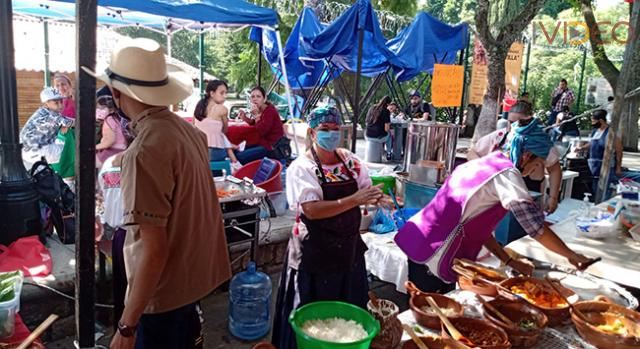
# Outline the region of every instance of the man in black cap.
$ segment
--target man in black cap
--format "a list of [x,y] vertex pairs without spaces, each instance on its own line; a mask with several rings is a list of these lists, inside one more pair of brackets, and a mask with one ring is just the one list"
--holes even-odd
[[434,120],[435,114],[435,108],[431,104],[423,102],[420,94],[416,89],[411,95],[410,99],[410,103],[405,110],[405,114],[411,119],[416,120],[414,119],[428,121]]

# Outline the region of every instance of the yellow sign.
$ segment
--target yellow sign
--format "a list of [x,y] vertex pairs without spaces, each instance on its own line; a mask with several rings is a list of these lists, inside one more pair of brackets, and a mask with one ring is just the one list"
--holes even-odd
[[[488,70],[486,53],[479,40],[476,40],[474,44],[474,55],[471,79],[469,90],[469,104],[482,105],[488,84]],[[521,42],[514,42],[510,48],[509,52],[505,61],[505,93],[513,98],[517,98],[520,84],[522,60],[523,56],[524,46]]]
[[432,103],[434,107],[453,107],[460,106],[462,97],[464,69],[462,65],[454,65],[434,64],[433,79],[431,85],[431,89]]

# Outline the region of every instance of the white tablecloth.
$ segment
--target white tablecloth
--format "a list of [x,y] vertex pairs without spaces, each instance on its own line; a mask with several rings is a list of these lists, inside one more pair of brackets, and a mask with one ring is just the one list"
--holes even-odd
[[[598,240],[577,236],[574,219],[571,217],[561,222],[550,227],[572,250],[589,257],[601,257],[602,261],[596,263],[587,269],[587,273],[625,285],[640,289],[640,243],[632,240],[630,237],[618,236],[602,240]],[[572,267],[566,259],[546,249],[530,237],[524,237],[509,244],[508,247],[520,254],[533,259],[566,267]]]
[[407,293],[404,284],[408,279],[408,264],[406,256],[395,243],[393,239],[397,232],[393,232],[385,234],[377,234],[369,232],[361,235],[363,240],[368,248],[365,257],[367,271],[379,278],[380,280],[394,284],[398,292]]

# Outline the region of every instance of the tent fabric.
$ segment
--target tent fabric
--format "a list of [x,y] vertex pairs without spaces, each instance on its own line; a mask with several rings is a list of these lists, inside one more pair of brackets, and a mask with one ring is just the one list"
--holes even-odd
[[399,82],[410,80],[422,72],[433,73],[434,64],[455,64],[457,52],[465,48],[468,43],[468,24],[462,24],[455,26],[451,26],[442,22],[425,12],[420,12],[411,24],[392,39],[387,42],[388,47],[404,62],[405,70],[396,76]]
[[[175,19],[188,20],[193,22],[212,23],[231,26],[246,25],[251,25],[275,27],[278,23],[277,13],[271,9],[252,4],[243,0],[202,0],[198,2],[186,0],[98,0],[98,5],[102,7],[116,8],[109,10],[110,15],[100,16],[104,24],[114,20],[117,24],[121,20],[117,17],[127,18],[126,22],[131,23],[129,16],[149,21],[153,16],[148,16],[152,15],[164,17],[165,21],[158,26],[158,23],[141,22],[140,24],[164,30],[167,24],[167,19]],[[49,6],[53,6],[52,1],[14,0],[14,2],[27,2]],[[62,2],[73,3],[75,0],[55,0]],[[195,30],[194,26],[187,26]],[[131,14],[128,10],[133,11]],[[111,17],[111,20],[106,17]]]
[[[340,73],[340,69],[336,69],[331,76],[325,69],[327,65],[324,60],[316,61],[300,61],[300,40],[301,35],[305,35],[309,36],[316,35],[325,27],[318,19],[313,9],[305,7],[295,24],[283,50],[289,83],[293,90],[306,89],[310,89],[316,86],[319,82],[336,78]],[[280,78],[280,82],[284,84],[284,79],[282,75],[276,42],[276,35],[274,31],[253,27],[250,33],[250,39],[258,43],[262,43],[262,51],[263,55],[272,68],[272,71]]]
[[337,66],[345,70],[357,72],[358,35],[359,29],[364,29],[364,37],[362,55],[362,75],[372,77],[385,72],[391,65],[397,73],[403,71],[403,62],[386,45],[386,39],[383,34],[376,15],[369,0],[358,0],[352,6],[333,22],[317,34],[301,33],[302,49],[301,60],[319,60],[328,59]]

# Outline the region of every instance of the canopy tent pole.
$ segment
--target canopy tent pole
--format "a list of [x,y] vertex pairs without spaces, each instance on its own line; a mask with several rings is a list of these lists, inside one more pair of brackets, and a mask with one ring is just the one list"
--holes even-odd
[[[463,48],[461,51],[460,49],[459,65],[463,65],[463,85],[461,86],[464,86],[465,81],[466,65],[464,64],[465,56],[465,51]],[[464,89],[463,87],[462,100],[461,98],[460,111],[459,120],[461,125],[463,117],[462,114],[464,109],[462,106],[464,99]],[[455,118],[458,117],[458,107],[454,107],[450,117],[452,120],[453,118],[452,123],[456,123],[456,122]],[[436,119],[436,115],[434,115],[433,118],[434,122]]]
[[528,75],[529,71],[529,66],[531,51],[532,47],[531,42],[531,38],[527,39],[527,53],[526,58],[524,75],[523,88],[523,93],[527,92]]
[[[287,120],[293,119],[293,108],[292,99],[293,97],[288,78],[284,57],[284,53],[281,38],[280,32],[278,27],[275,28],[276,34],[276,40],[278,47],[280,62],[282,69],[282,74],[284,78],[284,82],[287,95],[287,99],[289,107],[289,116]],[[294,143],[297,156],[301,155],[298,143],[295,122],[292,121],[291,123],[294,136]]]
[[587,55],[587,51],[586,47],[583,46],[583,52],[581,68],[578,91],[577,101],[576,105],[575,112],[577,115],[579,113],[582,95],[583,90],[584,76],[585,72]]
[[263,46],[262,41],[260,41],[257,46],[257,86],[261,86],[262,66],[261,64],[262,62],[261,58],[262,54]]
[[43,19],[44,41],[44,54],[45,62],[44,79],[44,83],[46,87],[51,87],[51,81],[49,59],[50,59],[49,38],[48,21],[45,19]]
[[205,94],[204,77],[204,33],[202,29],[201,28],[199,35],[199,80],[200,98],[204,98]]
[[167,55],[168,57],[172,57],[172,46],[171,33],[169,29],[167,29],[166,32],[166,39],[167,51]]
[[351,150],[354,154],[356,152],[356,148],[357,126],[359,121],[360,109],[360,78],[362,67],[362,54],[364,35],[364,28],[359,28],[358,33],[358,44],[357,67],[354,88],[354,113],[353,118],[352,141]]
[[77,0],[76,5],[76,42],[82,43],[76,47],[76,107],[77,113],[75,130],[77,139],[76,148],[75,170],[77,179],[76,214],[76,280],[75,287],[76,331],[80,348],[94,348],[95,342],[95,224],[95,180],[96,176],[95,157],[95,117],[89,117],[95,115],[95,102],[96,80],[80,68],[84,66],[95,71],[96,54],[97,0]]
[[463,67],[463,85],[461,105],[460,124],[462,127],[464,118],[464,111],[466,107],[465,103],[467,95],[467,89],[465,88],[467,84],[468,61],[470,46],[469,44],[471,35],[469,32],[467,35],[467,44],[464,51]]

